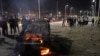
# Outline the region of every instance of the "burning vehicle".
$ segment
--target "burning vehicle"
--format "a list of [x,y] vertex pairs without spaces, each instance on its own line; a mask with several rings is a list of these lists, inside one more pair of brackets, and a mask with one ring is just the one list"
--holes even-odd
[[17,36],[17,41],[18,43],[16,45],[15,50],[17,54],[17,56],[50,56],[51,52],[50,53],[50,48],[49,48],[43,44],[45,43],[45,42],[49,40],[50,32],[50,26],[48,21],[39,19],[40,20],[34,20],[32,23],[28,24],[25,30],[23,30],[23,33],[22,31],[18,37]]

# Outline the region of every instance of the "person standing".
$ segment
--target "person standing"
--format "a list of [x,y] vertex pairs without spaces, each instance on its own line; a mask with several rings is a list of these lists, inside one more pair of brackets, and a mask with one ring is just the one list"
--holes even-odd
[[66,27],[65,26],[67,19],[63,17],[62,18],[62,27]]
[[15,22],[14,16],[11,16],[9,20],[10,28],[11,32],[11,36],[13,32],[14,34],[15,36],[16,30],[16,25],[15,27],[16,20]]
[[19,29],[19,24],[18,26],[19,20],[18,18],[15,14],[15,25],[16,29],[15,27],[16,31],[18,30],[18,34],[20,32]]
[[94,18],[92,18],[92,26],[94,26]]
[[7,16],[3,15],[2,18],[1,26],[2,28],[2,34],[5,35],[3,36],[8,35],[8,25],[7,24],[8,20]]
[[21,23],[22,23],[22,31],[26,29],[27,25],[31,23],[31,22],[30,18],[23,16]]

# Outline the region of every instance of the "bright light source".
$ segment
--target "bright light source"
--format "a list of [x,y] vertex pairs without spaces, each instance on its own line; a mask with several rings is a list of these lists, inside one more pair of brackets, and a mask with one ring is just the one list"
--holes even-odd
[[65,7],[68,7],[70,5],[65,5]]
[[82,11],[83,10],[80,10],[80,14]]
[[71,7],[70,10],[73,10],[73,7]]
[[61,14],[60,10],[58,13],[59,14]]
[[95,2],[95,0],[92,0],[92,2]]

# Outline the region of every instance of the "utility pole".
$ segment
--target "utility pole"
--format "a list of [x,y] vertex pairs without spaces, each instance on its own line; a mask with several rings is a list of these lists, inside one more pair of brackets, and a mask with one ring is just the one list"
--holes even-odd
[[22,9],[20,7],[19,9],[20,15],[22,13]]
[[71,11],[73,11],[73,7],[71,7],[70,10],[70,14],[71,16],[73,12]]
[[39,20],[41,16],[40,7],[40,0],[38,0],[38,10],[39,10],[38,12],[39,16]]
[[58,0],[57,1],[57,20],[58,18]]
[[82,16],[82,10],[80,10],[80,16]]
[[66,9],[67,9],[69,5],[65,5],[65,19],[66,17]]
[[95,11],[94,7],[95,9],[94,5],[91,5],[92,13],[93,18],[95,15]]
[[98,17],[100,17],[100,0],[99,0],[99,4],[98,13]]

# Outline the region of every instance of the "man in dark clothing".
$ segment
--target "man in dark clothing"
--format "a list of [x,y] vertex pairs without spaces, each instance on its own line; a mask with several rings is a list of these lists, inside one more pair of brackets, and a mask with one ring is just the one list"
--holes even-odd
[[22,24],[22,31],[26,29],[27,25],[31,23],[31,22],[30,18],[26,18],[24,15],[21,22]]
[[72,17],[69,17],[69,26],[72,27],[73,27],[74,23],[74,21]]
[[88,23],[88,18],[87,17],[83,17],[83,25],[87,25]]
[[94,17],[92,20],[92,26],[94,26]]
[[62,27],[66,27],[65,26],[67,19],[63,17],[62,18]]
[[18,34],[19,32],[19,25],[18,24],[19,20],[17,16],[15,16],[15,20],[16,32],[18,28]]
[[10,17],[9,22],[11,30],[11,35],[14,30],[14,35],[16,32],[16,25],[15,27],[16,22],[13,16],[11,16],[11,19]]
[[7,20],[8,22],[7,16],[5,16],[3,15],[1,24],[2,30],[3,35],[8,35],[8,31]]
[[76,21],[77,21],[75,17],[74,16],[73,21],[74,25],[76,25]]

